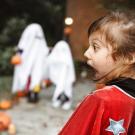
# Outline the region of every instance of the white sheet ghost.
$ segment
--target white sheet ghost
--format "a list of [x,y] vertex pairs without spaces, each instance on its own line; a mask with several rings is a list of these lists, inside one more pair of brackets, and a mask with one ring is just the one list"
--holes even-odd
[[12,87],[12,91],[13,93],[18,91],[18,90],[20,91],[25,89],[29,76],[31,76],[30,90],[31,90],[37,85],[39,85],[41,80],[42,80],[43,74],[43,65],[46,59],[47,54],[48,56],[49,49],[47,46],[47,45],[43,32],[42,28],[39,24],[33,23],[26,27],[22,35],[18,45],[17,48],[22,50],[21,57],[22,62],[20,65],[16,65],[14,71],[13,83]]
[[74,68],[73,61],[71,53],[69,46],[67,42],[63,40],[62,40],[58,42],[57,42],[52,51],[50,55],[48,56],[47,61],[47,65],[46,68],[48,69],[44,71],[46,72],[45,76],[49,76],[48,77],[56,86],[56,88],[54,92],[53,99],[52,99],[54,104],[56,103],[57,105],[58,98],[60,95],[60,94],[64,93],[67,97],[71,99],[72,97],[72,93],[73,81],[74,83],[76,79],[75,75],[75,71]]

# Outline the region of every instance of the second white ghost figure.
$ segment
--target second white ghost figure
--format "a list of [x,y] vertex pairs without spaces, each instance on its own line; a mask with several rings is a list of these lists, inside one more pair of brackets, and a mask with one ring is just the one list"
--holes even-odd
[[62,105],[62,108],[66,110],[69,109],[70,109],[72,102],[72,92],[73,84],[75,81],[76,80],[74,66],[72,57],[71,52],[69,46],[69,45],[66,41],[62,40],[57,43],[56,44],[53,49],[49,56],[48,55],[46,66],[44,67],[48,68],[45,70],[45,74],[44,74],[46,78],[48,77],[51,81],[52,83],[56,85],[56,90],[55,88],[54,94],[52,100],[54,108],[55,107],[60,107],[58,106]]
[[35,23],[28,25],[25,29],[22,35],[18,45],[17,47],[18,49],[17,54],[18,52],[21,58],[21,64],[15,66],[13,81],[12,92],[15,93],[15,92],[24,90],[26,87],[29,77],[32,78],[30,80],[29,90],[33,90],[40,85],[40,83],[43,77],[43,66],[49,51],[49,49],[47,46],[47,44],[44,36],[43,31],[40,25]]

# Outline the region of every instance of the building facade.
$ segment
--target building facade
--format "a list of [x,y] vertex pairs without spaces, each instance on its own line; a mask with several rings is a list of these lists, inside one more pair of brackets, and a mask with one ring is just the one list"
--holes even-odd
[[66,15],[66,17],[72,17],[73,21],[73,24],[69,27],[71,27],[72,31],[70,34],[69,39],[70,45],[74,59],[78,61],[85,61],[85,59],[83,55],[85,51],[88,46],[88,40],[87,31],[90,24],[96,19],[104,15],[108,12],[104,7],[101,1],[102,0],[67,0]]

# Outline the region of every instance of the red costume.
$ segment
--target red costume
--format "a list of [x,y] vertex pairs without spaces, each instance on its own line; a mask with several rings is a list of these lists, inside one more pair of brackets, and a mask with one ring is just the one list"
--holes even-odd
[[[95,91],[87,96],[80,105],[74,113],[70,119],[64,127],[59,134],[60,135],[135,135],[135,98],[133,94],[135,93],[132,88],[127,88],[130,81],[134,89],[135,91],[135,80],[131,79],[126,79],[126,82],[125,80],[121,82],[119,81],[114,83],[110,83],[111,85]],[[125,91],[125,89],[126,88],[129,90]]]

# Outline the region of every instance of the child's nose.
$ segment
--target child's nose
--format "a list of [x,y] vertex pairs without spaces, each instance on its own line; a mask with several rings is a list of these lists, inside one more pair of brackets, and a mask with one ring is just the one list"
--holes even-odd
[[88,54],[88,48],[84,53],[84,55],[87,59],[89,55],[88,56],[89,52]]

